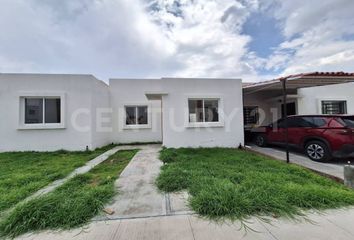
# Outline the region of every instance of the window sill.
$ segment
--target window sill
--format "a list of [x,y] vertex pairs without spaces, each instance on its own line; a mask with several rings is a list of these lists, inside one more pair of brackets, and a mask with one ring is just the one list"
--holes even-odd
[[142,129],[150,129],[151,127],[151,125],[149,124],[142,124],[140,125],[124,125],[123,129],[126,130]]
[[220,127],[224,127],[224,123],[220,122],[197,122],[195,123],[188,123],[186,127],[187,128],[203,128]]
[[18,130],[47,130],[64,129],[66,128],[64,124],[23,124],[25,125],[20,125],[18,128]]

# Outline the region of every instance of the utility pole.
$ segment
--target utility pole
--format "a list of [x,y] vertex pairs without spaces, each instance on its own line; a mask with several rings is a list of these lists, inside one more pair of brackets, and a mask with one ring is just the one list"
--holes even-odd
[[290,162],[289,155],[289,139],[288,126],[288,122],[287,105],[287,85],[286,87],[287,80],[288,79],[284,78],[282,80],[281,78],[283,90],[283,110],[284,114],[283,115],[285,128],[285,132],[286,150],[286,162],[288,163]]

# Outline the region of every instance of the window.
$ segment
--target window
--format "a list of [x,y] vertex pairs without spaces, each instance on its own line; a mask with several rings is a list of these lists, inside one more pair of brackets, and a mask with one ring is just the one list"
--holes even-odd
[[189,99],[188,101],[189,113],[189,122],[193,123],[194,122],[219,122],[219,112],[218,114],[219,100],[217,99]]
[[313,127],[322,127],[326,125],[326,123],[325,119],[324,119],[320,117],[314,117],[312,118],[313,120]]
[[322,114],[346,114],[347,112],[347,106],[346,101],[322,101]]
[[[289,129],[290,128],[303,128],[307,127],[310,128],[323,127],[326,123],[326,122],[323,118],[319,117],[289,117],[287,121]],[[281,128],[285,128],[285,122],[282,118],[282,120],[278,121],[278,127]]]
[[61,123],[61,102],[60,98],[39,98],[36,97],[32,98],[24,98],[25,107],[25,111],[24,120],[25,124],[42,124]]
[[277,121],[277,127],[280,128],[285,128],[287,123],[288,128],[291,128],[304,127],[304,125],[307,125],[305,121],[304,122],[301,118],[295,117],[291,117],[287,118],[287,121],[284,120],[286,119],[281,119]]
[[148,123],[148,107],[146,106],[127,106],[125,107],[126,117],[126,125],[147,125]]
[[346,117],[342,117],[338,119],[341,120],[344,124],[342,125],[346,125],[345,126],[350,128],[354,128],[354,117],[350,116],[344,116]]
[[[290,102],[292,103],[287,103],[287,116],[296,115],[296,106],[295,102]],[[284,112],[285,112],[284,109],[284,104],[281,104],[281,116],[284,117],[285,117]]]
[[248,106],[244,107],[244,123],[245,125],[254,124],[258,124],[259,118],[258,110],[258,106],[254,106],[250,107],[251,106]]

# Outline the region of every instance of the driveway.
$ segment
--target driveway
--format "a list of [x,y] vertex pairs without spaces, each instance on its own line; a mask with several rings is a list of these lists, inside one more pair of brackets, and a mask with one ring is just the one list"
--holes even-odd
[[[346,163],[342,161],[335,161],[331,163],[325,163],[317,162],[313,161],[300,153],[294,151],[290,151],[290,162],[303,166],[309,169],[329,175],[342,180],[344,179],[344,168],[343,168]],[[263,148],[252,144],[248,146],[250,150],[272,157],[279,160],[286,161],[285,149],[274,147],[267,147]]]
[[159,160],[159,152],[161,149],[161,145],[153,144],[151,145],[147,145],[135,146],[140,150],[133,158],[125,169],[121,174],[115,185],[119,193],[114,199],[111,204],[107,205],[106,208],[113,210],[115,214],[96,217],[96,220],[119,219],[146,217],[165,216],[169,215],[187,213],[188,209],[186,205],[186,201],[187,195],[183,193],[177,194],[166,194],[159,192],[155,185],[155,181],[160,171],[160,167],[164,164]]

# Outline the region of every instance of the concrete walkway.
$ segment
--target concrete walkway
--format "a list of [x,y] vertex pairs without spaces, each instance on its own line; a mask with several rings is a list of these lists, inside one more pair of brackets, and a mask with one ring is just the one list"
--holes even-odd
[[321,214],[311,213],[306,217],[313,222],[304,221],[300,222],[296,222],[283,219],[273,219],[271,224],[265,223],[255,219],[250,219],[246,225],[254,230],[245,231],[241,226],[240,222],[219,224],[198,218],[192,215],[180,215],[131,219],[103,221],[94,222],[84,229],[76,229],[71,231],[57,232],[44,232],[33,235],[27,234],[17,239],[30,240],[66,240],[70,239],[81,240],[93,240],[97,239],[104,240],[154,240],[158,239],[165,240],[171,239],[180,240],[225,240],[246,239],[255,240],[259,239],[274,240],[296,240],[300,239],[305,240],[350,240],[354,239],[354,209],[336,210],[326,212],[326,214]]
[[[290,152],[290,159],[291,163],[294,163],[305,167],[309,169],[329,175],[339,179],[344,179],[344,170],[343,165],[345,164],[327,163],[315,162],[303,155],[294,152]],[[259,147],[255,145],[250,145],[249,148],[253,151],[272,157],[279,160],[286,161],[285,149],[272,148],[268,147],[264,148]]]
[[188,210],[185,203],[187,195],[181,194],[166,194],[159,192],[155,185],[155,181],[160,171],[160,169],[163,163],[159,159],[159,152],[161,149],[161,145],[143,145],[135,147],[141,149],[133,158],[121,174],[115,184],[119,192],[110,204],[105,207],[114,211],[113,215],[98,216],[95,220],[120,219],[142,217],[163,216],[180,213]]

